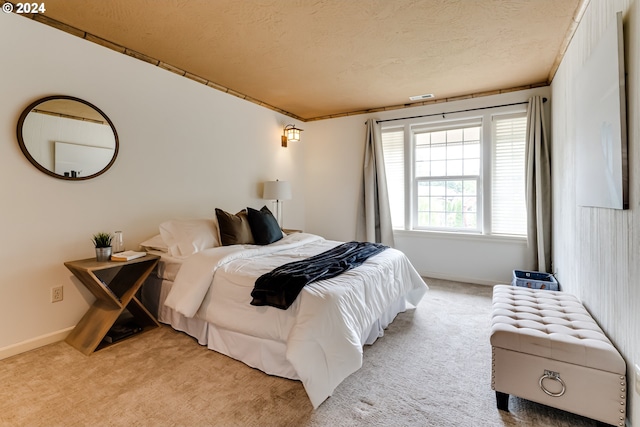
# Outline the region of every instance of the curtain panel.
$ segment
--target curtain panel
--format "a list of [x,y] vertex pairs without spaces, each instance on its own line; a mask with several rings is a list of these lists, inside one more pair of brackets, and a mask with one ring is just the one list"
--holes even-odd
[[545,122],[543,104],[544,100],[539,96],[535,96],[529,99],[527,114],[526,160],[526,198],[528,227],[527,232],[528,243],[533,250],[535,258],[535,270],[550,273],[552,268],[551,263],[551,171],[549,139]]
[[363,178],[359,203],[356,230],[356,240],[383,244],[392,247],[394,246],[394,241],[384,162],[380,127],[375,119],[368,119],[366,123],[365,152],[363,168]]

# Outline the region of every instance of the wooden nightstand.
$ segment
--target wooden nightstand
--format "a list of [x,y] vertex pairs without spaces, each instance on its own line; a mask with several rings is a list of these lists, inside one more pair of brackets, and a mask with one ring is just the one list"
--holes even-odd
[[113,261],[99,262],[94,258],[67,262],[63,263],[83,284],[96,298],[95,301],[66,339],[67,343],[86,355],[116,343],[109,343],[103,340],[120,316],[128,312],[135,323],[145,331],[160,326],[157,321],[135,296],[135,294],[156,265],[160,257],[156,255],[147,255],[143,257],[128,261]]
[[284,229],[283,227],[282,231],[286,234],[288,235],[289,234],[298,233],[302,232],[302,230],[294,229]]

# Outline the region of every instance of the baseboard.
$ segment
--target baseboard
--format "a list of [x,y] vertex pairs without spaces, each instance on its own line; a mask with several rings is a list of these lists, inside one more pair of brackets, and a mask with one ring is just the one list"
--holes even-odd
[[70,327],[65,329],[44,335],[5,347],[0,348],[0,360],[16,355],[41,347],[50,344],[64,340],[74,327]]
[[496,280],[492,281],[490,280],[484,280],[473,277],[468,277],[445,275],[433,272],[422,272],[422,271],[418,273],[423,277],[460,282],[476,284],[489,286],[493,286],[497,284],[505,284],[505,281]]

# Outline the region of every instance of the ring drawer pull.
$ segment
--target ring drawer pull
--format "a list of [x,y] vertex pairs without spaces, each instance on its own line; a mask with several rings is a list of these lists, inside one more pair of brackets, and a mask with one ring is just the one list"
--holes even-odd
[[[556,372],[545,370],[544,375],[540,377],[539,381],[539,385],[542,390],[548,395],[554,397],[559,397],[563,395],[566,391],[566,387],[564,381],[560,378],[560,374]],[[546,389],[543,384],[544,379],[548,378],[557,381],[562,385],[562,389],[559,393],[554,393]]]

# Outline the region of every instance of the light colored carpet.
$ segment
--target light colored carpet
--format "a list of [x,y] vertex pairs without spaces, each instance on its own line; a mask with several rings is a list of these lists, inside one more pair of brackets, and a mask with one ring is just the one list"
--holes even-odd
[[381,426],[596,426],[591,420],[511,396],[509,413],[496,410],[494,393],[490,387],[491,350],[489,342],[491,299],[491,288],[427,278],[430,289],[418,308],[401,313],[375,345],[364,347],[364,367],[347,378],[317,410],[312,409],[301,383],[267,375],[199,345],[190,337],[164,326],[87,357],[62,342],[0,361],[0,426]]

